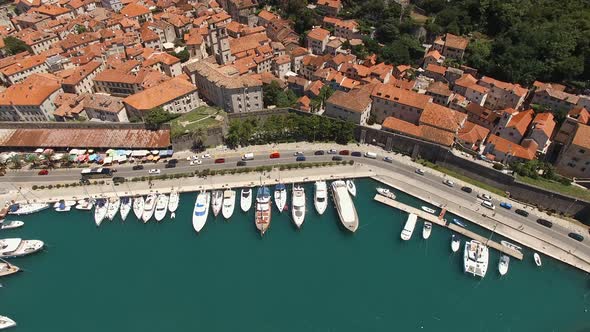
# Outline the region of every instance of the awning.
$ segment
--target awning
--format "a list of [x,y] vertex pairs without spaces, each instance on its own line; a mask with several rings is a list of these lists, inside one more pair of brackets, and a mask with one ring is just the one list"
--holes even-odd
[[166,157],[167,155],[167,151],[165,150],[161,150],[158,155],[161,157]]
[[147,160],[151,161],[152,159],[153,161],[154,157],[153,155],[149,155],[148,157],[147,155]]
[[123,155],[119,155],[118,157],[117,155],[116,161],[120,163],[128,161],[127,160],[127,156]]
[[98,157],[98,155],[97,154],[93,154],[89,156],[88,159],[88,160],[92,162],[96,160]]
[[168,149],[167,151],[167,155],[170,156],[172,156],[174,152],[173,149]]
[[158,155],[159,153],[159,151],[157,150],[153,150],[150,152],[154,155]]
[[103,164],[111,164],[113,159],[113,158],[109,156],[110,157],[106,157],[104,160]]
[[137,157],[141,157],[146,156],[150,153],[148,150],[135,150],[137,151],[132,151],[131,156]]
[[34,152],[37,153],[43,153],[44,150],[41,148],[36,149]]

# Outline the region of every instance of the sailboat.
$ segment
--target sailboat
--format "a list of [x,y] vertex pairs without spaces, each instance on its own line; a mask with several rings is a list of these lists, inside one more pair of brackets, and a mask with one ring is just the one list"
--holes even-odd
[[351,180],[346,180],[346,185],[347,189],[351,196],[356,197],[356,187],[353,181]]
[[223,216],[226,220],[230,219],[234,211],[235,204],[235,200],[236,192],[233,190],[228,189],[223,192],[222,214]]
[[174,190],[172,190],[170,194],[168,205],[168,209],[171,213],[175,213],[176,209],[177,210],[179,203],[179,195],[178,191]]
[[208,216],[210,201],[210,193],[203,191],[198,194],[194,205],[192,221],[194,230],[199,233],[204,226],[206,222]]
[[327,185],[325,181],[316,181],[314,185],[315,189],[314,196],[314,206],[318,214],[321,215],[324,213],[327,207],[328,202],[328,198]]
[[142,219],[144,223],[147,223],[151,218],[153,216],[156,204],[157,195],[154,193],[150,193],[147,197],[144,203],[144,207],[142,215]]
[[255,220],[255,224],[262,237],[270,226],[271,218],[271,202],[270,191],[267,186],[262,186],[257,189],[256,203]]
[[223,194],[221,190],[214,190],[212,194],[211,203],[214,216],[217,217],[217,216],[221,210],[223,202]]
[[133,202],[133,211],[137,219],[141,219],[142,217],[143,212],[144,208],[144,200],[143,196],[138,196],[140,197],[136,197]]
[[100,198],[96,200],[94,218],[96,226],[100,226],[102,222],[106,216],[108,207],[108,203],[106,199],[102,198]]
[[156,221],[160,221],[164,219],[166,215],[168,208],[168,196],[164,194],[159,194],[156,201],[155,216]]
[[122,197],[121,199],[120,212],[121,218],[124,222],[125,221],[128,215],[131,210],[133,205],[133,201],[131,197]]
[[242,190],[241,188],[241,193],[240,204],[242,211],[247,212],[251,208],[252,202],[252,189],[250,188],[243,188]]
[[119,197],[112,197],[109,201],[109,207],[108,205],[107,215],[108,219],[112,221],[116,215],[119,210],[120,205],[120,201]]
[[280,183],[275,186],[274,193],[274,198],[276,206],[279,212],[280,212],[284,211],[286,206],[287,200],[287,190],[285,185],[281,183]]
[[293,185],[292,192],[292,217],[295,224],[297,228],[301,228],[305,218],[306,208],[306,200],[304,188],[300,185]]

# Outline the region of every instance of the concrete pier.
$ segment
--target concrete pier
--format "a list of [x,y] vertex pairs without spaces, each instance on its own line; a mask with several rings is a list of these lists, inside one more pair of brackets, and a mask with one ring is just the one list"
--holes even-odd
[[447,227],[455,232],[485,244],[489,247],[511,256],[520,260],[523,260],[523,253],[514,249],[506,247],[497,242],[488,239],[467,229],[451,223],[447,225],[443,219],[437,216],[404,204],[397,201],[378,194],[376,194],[374,198],[376,201],[403,211],[407,213],[412,213],[423,219],[443,227]]

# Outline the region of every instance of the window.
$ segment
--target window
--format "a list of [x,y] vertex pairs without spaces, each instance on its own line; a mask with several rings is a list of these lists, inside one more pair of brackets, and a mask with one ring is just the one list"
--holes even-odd
[[583,149],[579,149],[579,151],[577,151],[581,154],[584,154],[585,152],[585,150]]

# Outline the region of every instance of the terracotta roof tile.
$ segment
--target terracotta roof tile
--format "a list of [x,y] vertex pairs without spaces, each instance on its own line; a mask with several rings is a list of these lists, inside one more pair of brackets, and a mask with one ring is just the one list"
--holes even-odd
[[308,33],[307,37],[316,40],[320,40],[322,41],[326,39],[330,34],[331,33],[327,30],[318,27],[313,29]]
[[493,144],[493,151],[498,151],[504,154],[509,154],[518,158],[527,160],[531,160],[535,158],[538,145],[536,142],[527,142],[528,149],[523,146],[518,144],[517,144],[495,135],[490,135],[488,139],[486,144]]
[[568,114],[569,117],[577,119],[579,123],[587,124],[590,119],[590,113],[586,108],[582,107],[575,107],[575,108],[571,110]]
[[522,97],[526,95],[528,91],[526,88],[524,88],[518,84],[514,84],[501,81],[492,78],[487,76],[485,76],[480,79],[480,81],[500,88],[507,91],[511,91],[516,95]]
[[452,110],[449,108],[433,103],[427,103],[422,112],[419,120],[420,124],[424,124],[452,132],[456,133],[461,127],[466,120],[467,116],[466,114]]
[[459,139],[465,142],[469,143],[474,144],[478,142],[483,142],[488,135],[490,130],[486,128],[469,121],[466,121],[463,127],[459,130],[458,135]]
[[551,138],[553,132],[556,125],[553,114],[548,112],[540,113],[536,115],[532,122],[533,126],[533,130],[540,130],[544,132],[547,138]]
[[127,97],[123,101],[124,103],[129,105],[138,110],[149,110],[167,103],[175,99],[197,90],[196,86],[180,77],[176,77],[165,82]]
[[511,119],[505,128],[513,128],[518,131],[522,135],[524,135],[527,129],[533,120],[534,112],[532,109],[526,111],[520,112],[511,118]]
[[137,17],[137,16],[149,14],[151,11],[146,7],[138,3],[130,3],[121,9],[120,13],[127,17]]
[[5,67],[0,70],[1,73],[7,76],[10,76],[21,72],[41,65],[45,63],[47,57],[42,54],[38,54],[40,55],[35,55],[26,57],[19,60],[11,65]]
[[378,84],[372,93],[373,97],[385,99],[398,103],[414,107],[420,109],[424,109],[431,99],[431,97],[411,91],[398,88],[388,84]]
[[583,148],[590,149],[590,126],[582,124],[579,124],[576,132],[572,141],[572,144]]
[[451,48],[464,50],[466,49],[469,42],[468,39],[448,33],[447,33],[445,37],[445,46],[447,47],[451,47]]
[[442,66],[431,63],[426,67],[426,71],[428,71],[439,74],[444,76],[446,72],[447,68],[447,67]]
[[33,74],[21,82],[13,85],[9,87],[0,94],[0,105],[40,105],[52,94],[62,88],[60,81],[56,76],[49,74]]
[[416,125],[399,119],[394,117],[387,117],[384,121],[382,125],[384,129],[401,133],[410,136],[432,142],[446,146],[452,146],[454,142],[454,134],[450,132],[426,125]]
[[365,89],[353,89],[348,92],[340,91],[336,91],[327,101],[327,103],[336,105],[340,107],[360,113],[364,112],[371,103],[370,92]]

